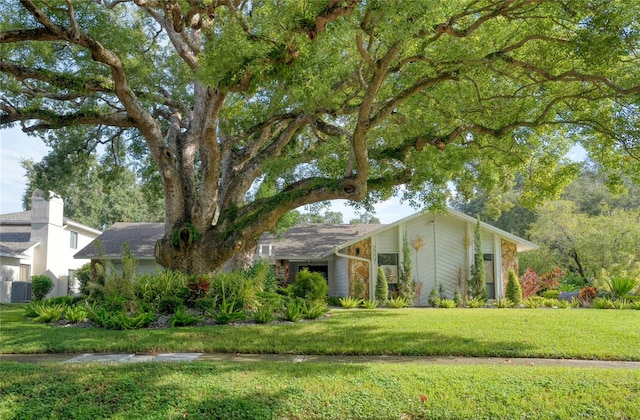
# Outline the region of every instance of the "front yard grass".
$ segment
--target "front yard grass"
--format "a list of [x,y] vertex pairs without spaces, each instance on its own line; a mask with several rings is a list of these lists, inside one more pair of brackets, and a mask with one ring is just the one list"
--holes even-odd
[[532,366],[464,366],[413,364],[254,363],[209,362],[121,364],[101,365],[22,364],[3,361],[0,379],[0,418],[7,420],[28,418],[129,419],[392,419],[625,419],[640,418],[640,370],[536,367]]
[[34,323],[25,319],[21,305],[2,305],[0,309],[0,353],[60,353],[115,352],[141,353],[156,352],[225,352],[291,354],[356,355],[431,355],[564,358],[613,360],[640,360],[640,311],[624,310],[569,309],[415,309],[333,310],[328,318],[310,322],[175,328],[159,330],[149,329],[118,331],[90,328],[58,327]]

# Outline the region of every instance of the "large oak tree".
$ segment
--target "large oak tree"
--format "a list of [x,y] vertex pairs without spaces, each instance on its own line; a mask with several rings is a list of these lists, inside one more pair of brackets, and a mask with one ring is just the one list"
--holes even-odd
[[[555,192],[565,178],[559,163],[570,145],[578,139],[600,161],[631,171],[638,169],[637,105],[640,88],[638,1],[467,0],[394,2],[371,0],[82,0],[4,0],[0,28],[0,126],[20,123],[26,133],[40,133],[53,147],[72,138],[82,149],[112,142],[126,144],[132,156],[148,160],[161,179],[165,203],[165,236],[157,245],[157,259],[163,266],[196,273],[218,269],[234,254],[252,248],[263,231],[272,230],[283,215],[299,206],[326,200],[374,201],[398,192],[420,204],[440,205],[452,185],[463,194],[478,186],[489,190],[508,186],[517,173],[526,173],[525,190],[537,196]],[[261,183],[268,183],[270,194],[255,194]]]

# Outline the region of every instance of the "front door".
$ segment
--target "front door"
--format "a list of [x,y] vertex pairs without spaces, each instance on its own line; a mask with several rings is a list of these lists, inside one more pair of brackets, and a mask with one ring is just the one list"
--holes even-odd
[[326,265],[309,265],[307,266],[300,266],[298,270],[299,271],[306,269],[311,272],[316,272],[320,273],[328,282],[328,266]]

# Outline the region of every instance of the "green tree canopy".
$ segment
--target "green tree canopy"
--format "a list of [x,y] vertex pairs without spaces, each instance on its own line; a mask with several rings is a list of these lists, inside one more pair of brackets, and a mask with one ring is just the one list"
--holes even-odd
[[573,272],[588,280],[601,279],[603,274],[626,275],[633,277],[640,276],[640,210],[616,210],[609,214],[590,215],[578,212],[576,204],[570,201],[560,200],[543,206],[536,211],[537,219],[530,231],[532,240],[542,245],[541,249],[529,255],[525,253],[520,261],[525,265],[530,265],[539,272],[547,272],[558,266],[563,268],[566,272]]
[[[0,24],[0,127],[20,123],[24,132],[42,135],[54,150],[70,138],[80,138],[89,150],[97,144],[117,145],[160,179],[165,203],[165,237],[158,242],[158,261],[166,267],[196,272],[218,269],[233,255],[252,248],[263,231],[274,229],[280,217],[299,206],[335,199],[371,203],[402,191],[403,198],[422,206],[442,206],[451,185],[466,196],[477,186],[491,192],[511,184],[518,174],[524,175],[523,197],[528,200],[555,194],[566,182],[566,166],[560,164],[569,147],[578,140],[595,159],[637,177],[640,172],[638,125],[640,5],[637,1],[471,0],[397,2],[346,0],[303,1],[113,0],[74,2],[63,0],[11,0],[4,6]],[[172,233],[188,224],[200,230],[199,240],[172,244]],[[272,184],[272,193],[259,196],[252,193],[266,180]]]
[[29,209],[31,205],[31,196],[34,190],[54,191],[62,196],[65,203],[65,216],[84,224],[99,229],[104,229],[116,222],[160,222],[164,218],[163,201],[155,193],[139,183],[134,172],[128,166],[118,166],[112,167],[91,157],[82,159],[82,165],[69,165],[55,158],[58,154],[52,153],[38,163],[28,160],[21,162],[29,181],[22,200],[24,209]]

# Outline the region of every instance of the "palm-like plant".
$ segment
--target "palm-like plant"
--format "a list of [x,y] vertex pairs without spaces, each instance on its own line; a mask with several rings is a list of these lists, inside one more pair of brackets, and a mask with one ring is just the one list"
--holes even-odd
[[426,245],[426,241],[420,235],[416,235],[412,238],[411,243],[411,247],[415,250],[416,254],[416,281],[419,281],[418,266],[419,266],[418,261],[418,254],[421,249]]
[[623,298],[636,288],[635,287],[639,284],[636,280],[627,277],[623,277],[615,276],[617,277],[612,277],[607,280],[608,285],[610,290],[612,294],[615,298]]

